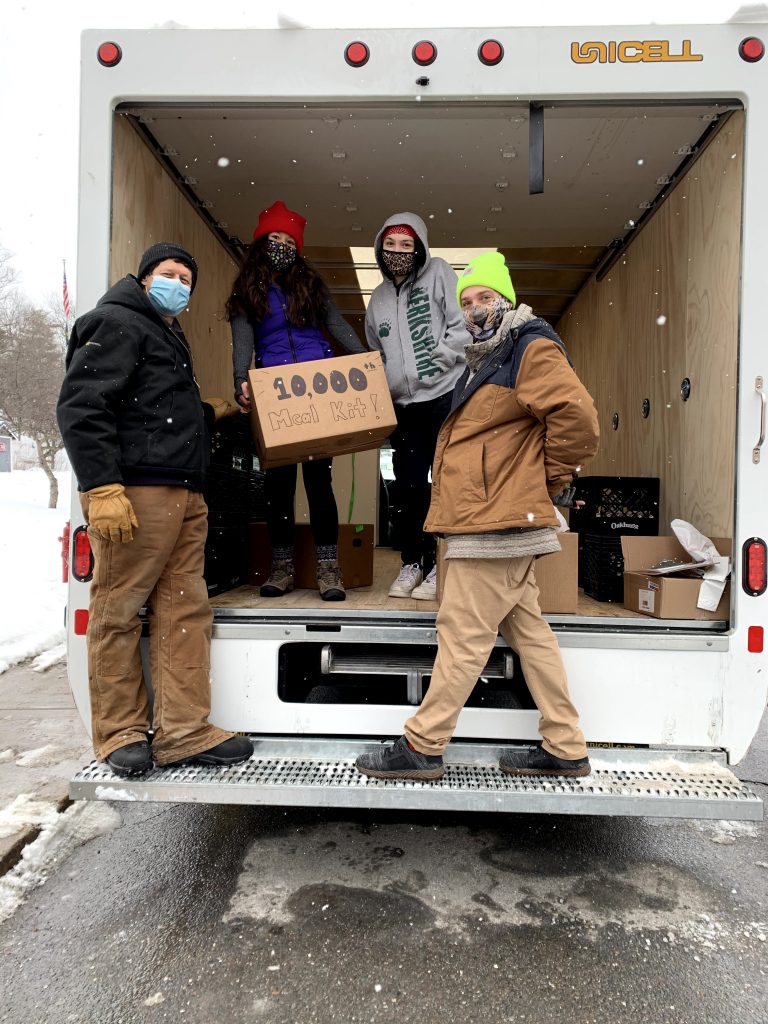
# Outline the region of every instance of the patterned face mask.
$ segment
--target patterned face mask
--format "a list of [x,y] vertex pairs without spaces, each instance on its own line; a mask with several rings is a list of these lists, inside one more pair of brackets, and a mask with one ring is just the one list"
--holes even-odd
[[499,295],[490,305],[476,306],[468,306],[462,310],[465,324],[475,343],[489,340],[497,331],[505,314],[515,307],[503,296]]
[[268,240],[266,248],[266,253],[275,271],[280,272],[288,269],[296,261],[297,251],[295,247],[282,242],[272,240]]
[[415,261],[415,252],[404,252],[389,250],[382,250],[382,261],[389,272],[393,277],[406,276],[413,270]]

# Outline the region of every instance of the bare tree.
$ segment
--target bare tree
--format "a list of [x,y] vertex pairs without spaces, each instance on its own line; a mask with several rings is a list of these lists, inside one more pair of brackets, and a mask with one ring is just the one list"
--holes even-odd
[[55,456],[64,448],[56,419],[56,405],[64,373],[64,353],[65,343],[61,326],[50,312],[36,307],[25,300],[16,287],[12,270],[4,282],[3,273],[7,266],[6,254],[0,252],[0,416],[19,433],[31,438],[35,442],[38,462],[49,480],[49,508],[55,508],[58,500],[58,484],[54,472]]

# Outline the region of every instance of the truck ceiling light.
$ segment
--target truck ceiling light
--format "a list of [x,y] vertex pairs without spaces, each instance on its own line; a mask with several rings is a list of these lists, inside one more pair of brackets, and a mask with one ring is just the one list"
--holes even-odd
[[353,67],[362,67],[368,62],[370,55],[370,51],[367,45],[360,41],[355,41],[347,45],[344,56],[346,63]]
[[434,44],[423,39],[415,44],[412,51],[412,57],[415,63],[421,66],[429,66],[436,60],[437,54],[437,49]]
[[332,151],[332,158],[335,160],[344,160],[347,156],[346,152],[342,151]]
[[739,55],[745,61],[751,63],[755,63],[762,59],[765,52],[765,48],[763,43],[758,37],[746,37],[739,45]]
[[742,549],[742,587],[747,594],[754,597],[762,595],[766,590],[768,582],[766,572],[766,543],[761,538],[753,537],[745,542]]
[[122,57],[122,51],[119,45],[111,41],[102,43],[99,47],[97,53],[97,58],[100,64],[105,67],[113,67],[121,61]]
[[352,182],[348,180],[344,179],[344,180],[339,181],[339,186],[341,189],[348,190],[352,188]]
[[92,578],[94,560],[86,526],[81,525],[75,530],[72,538],[73,554],[71,565],[71,575],[79,582],[87,582]]
[[500,63],[504,56],[504,49],[501,43],[494,39],[490,39],[483,42],[478,49],[478,58],[485,66],[494,66]]

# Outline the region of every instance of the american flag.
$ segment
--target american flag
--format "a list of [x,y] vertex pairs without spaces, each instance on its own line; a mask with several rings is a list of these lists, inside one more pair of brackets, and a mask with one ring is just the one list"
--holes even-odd
[[71,307],[66,276],[66,270],[64,267],[63,276],[63,307],[66,319],[69,319],[71,312]]

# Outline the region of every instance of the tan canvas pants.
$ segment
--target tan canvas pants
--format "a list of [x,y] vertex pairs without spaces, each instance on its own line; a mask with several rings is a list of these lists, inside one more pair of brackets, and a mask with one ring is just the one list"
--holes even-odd
[[94,751],[101,761],[117,748],[146,739],[149,723],[149,699],[141,671],[139,610],[146,605],[149,613],[150,659],[153,693],[154,761],[163,765],[205,751],[233,735],[208,723],[210,708],[210,646],[212,618],[203,572],[208,510],[201,494],[170,486],[144,486],[125,488],[140,524],[131,543],[114,543],[88,528],[96,563],[91,585],[88,636],[88,658]]
[[460,713],[488,660],[499,632],[519,656],[529,690],[540,712],[539,727],[545,749],[559,758],[574,759],[586,757],[585,741],[578,724],[578,716],[569,696],[566,676],[556,639],[540,612],[532,557],[507,559],[446,559],[444,591],[437,618],[438,652],[429,688],[419,709],[405,724],[405,736],[417,750],[430,755],[441,754],[453,735]]

